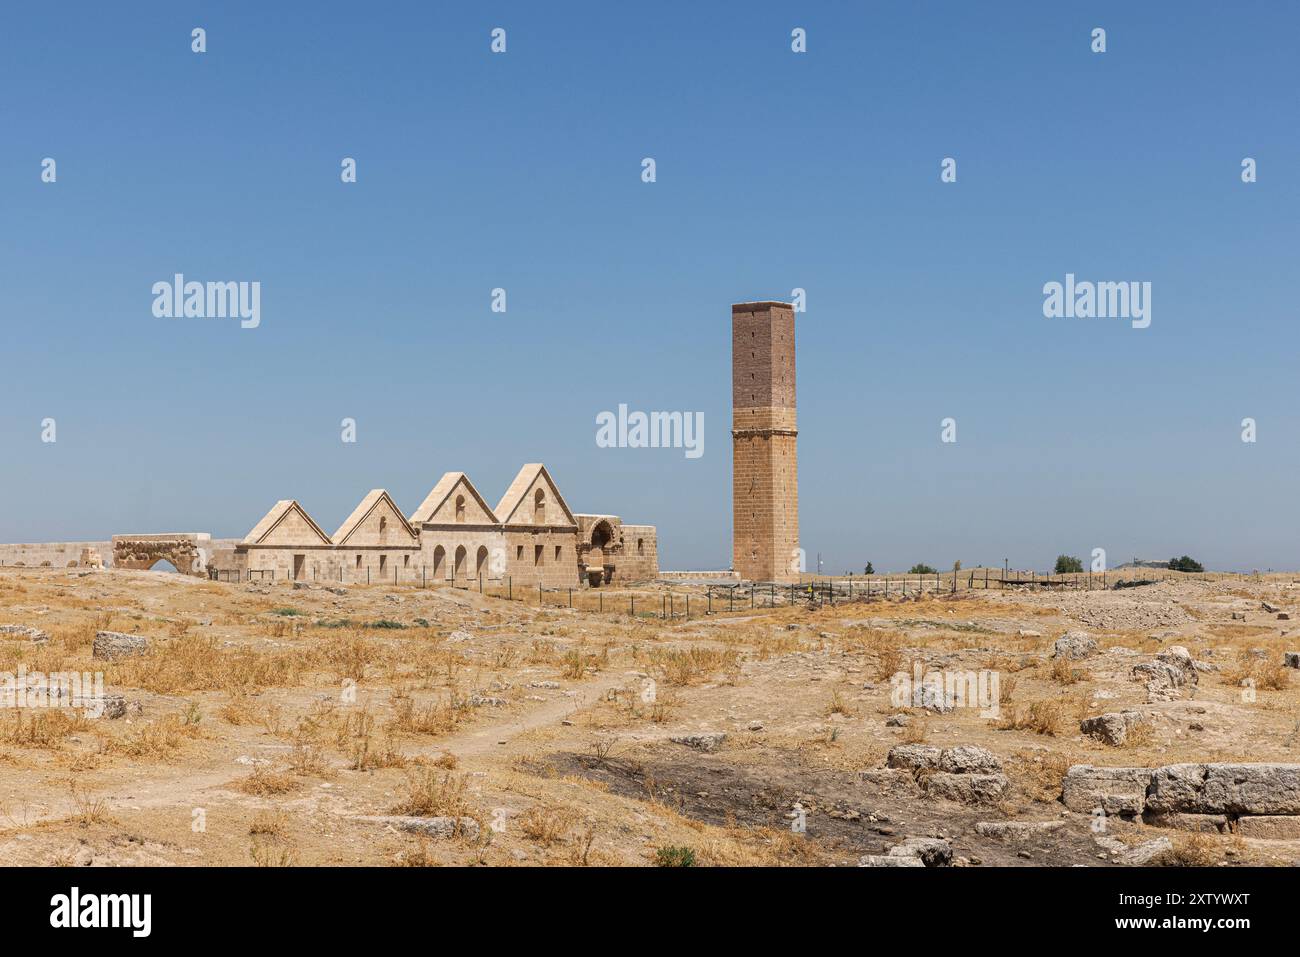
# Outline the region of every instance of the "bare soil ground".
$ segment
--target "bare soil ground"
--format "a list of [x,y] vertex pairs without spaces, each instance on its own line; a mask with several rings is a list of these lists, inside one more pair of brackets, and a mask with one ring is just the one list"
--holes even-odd
[[[913,835],[948,837],[961,865],[1115,865],[1118,847],[1168,836],[1174,847],[1156,863],[1293,864],[1300,843],[1184,833],[1114,820],[1100,840],[1088,815],[1068,812],[1059,801],[1061,776],[1071,764],[1156,766],[1186,761],[1300,761],[1300,680],[1281,664],[1283,651],[1300,651],[1300,620],[1279,619],[1263,602],[1290,610],[1300,584],[1284,576],[1173,580],[1121,591],[976,593],[724,613],[674,622],[528,605],[451,589],[224,584],[152,572],[0,569],[0,623],[33,626],[51,635],[46,643],[0,633],[0,672],[103,672],[107,692],[123,694],[130,706],[124,717],[92,719],[66,709],[0,708],[0,864],[333,864],[648,865],[683,847],[702,865],[852,865]],[[968,806],[860,778],[899,743],[983,746],[1002,759],[1011,791],[994,806]],[[927,669],[997,670],[1002,698],[997,718],[968,707],[941,714],[891,703],[890,676],[918,661]],[[1185,645],[1205,667],[1196,686],[1170,701],[1152,701],[1130,668],[1170,645]],[[1079,734],[1082,717],[1128,709],[1143,712],[1146,729],[1118,748]],[[146,655],[106,662],[92,658],[94,633],[105,628],[149,637]],[[480,825],[446,839],[401,830],[393,816],[473,818]],[[1054,639],[1077,628],[1097,639],[1101,653],[1064,667],[1051,657]],[[1065,823],[1018,838],[984,836],[975,825],[990,821]],[[673,742],[674,736],[725,733],[714,751]],[[791,829],[802,809],[806,830]]]

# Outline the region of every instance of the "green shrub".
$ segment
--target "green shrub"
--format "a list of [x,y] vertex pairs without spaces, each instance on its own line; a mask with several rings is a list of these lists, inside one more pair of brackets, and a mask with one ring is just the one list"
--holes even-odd
[[690,847],[666,846],[658,849],[656,853],[655,864],[660,867],[692,867],[696,864],[694,851]]
[[1084,571],[1081,560],[1075,557],[1062,554],[1056,560],[1054,572],[1057,574],[1076,573]]

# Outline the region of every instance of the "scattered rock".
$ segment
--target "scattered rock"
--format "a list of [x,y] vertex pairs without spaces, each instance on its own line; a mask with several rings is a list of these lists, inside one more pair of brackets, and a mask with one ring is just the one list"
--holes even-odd
[[1049,834],[1065,826],[1067,822],[1062,819],[1032,822],[1010,821],[988,822],[977,822],[974,827],[977,834],[995,839],[1016,841],[1025,840]]
[[904,714],[895,714],[887,717],[885,723],[886,727],[905,727],[909,725],[910,719],[908,715]]
[[758,720],[753,720],[748,723],[747,728],[749,731],[754,732],[762,731],[764,727],[763,723]]
[[1300,652],[1285,652],[1283,656],[1284,660],[1284,667],[1296,669],[1300,669]]
[[668,738],[671,742],[683,745],[704,752],[713,752],[718,750],[726,737],[725,732],[700,732],[674,736]]
[[1087,658],[1096,653],[1098,648],[1097,642],[1085,631],[1069,631],[1054,643],[1053,657],[1075,660]]
[[892,768],[912,770],[938,769],[942,750],[935,746],[915,744],[905,744],[892,747],[887,754],[886,764],[888,768]]
[[1172,646],[1156,655],[1154,661],[1137,664],[1132,669],[1132,677],[1145,682],[1150,700],[1170,700],[1177,697],[1181,688],[1198,685],[1197,668],[1188,650],[1182,646]]
[[1137,866],[1148,864],[1158,856],[1173,850],[1172,842],[1167,838],[1163,837],[1142,843],[1119,853],[1117,860],[1121,864]]
[[148,639],[142,636],[110,631],[97,631],[93,642],[92,651],[94,658],[112,660],[119,658],[144,654],[148,646]]
[[924,867],[925,865],[919,857],[909,856],[867,855],[859,858],[858,867]]
[[389,825],[404,831],[441,839],[463,836],[471,840],[477,839],[481,828],[475,819],[467,816],[456,817],[446,816],[422,817],[391,815],[362,816],[365,821]]
[[962,745],[944,750],[940,756],[939,767],[941,771],[956,774],[999,774],[1002,770],[1002,764],[998,757],[985,748],[969,745]]
[[0,626],[0,635],[11,635],[37,642],[45,642],[49,640],[49,635],[42,630],[31,626],[16,624],[5,624]]
[[970,805],[992,804],[1001,800],[1008,788],[1008,779],[1002,774],[958,774],[943,772],[936,772],[923,777],[922,786],[927,796],[940,798]]
[[1133,711],[1108,713],[1085,719],[1080,723],[1080,729],[1083,734],[1096,738],[1111,746],[1120,746],[1125,742],[1130,731],[1143,721],[1143,717],[1139,712]]
[[887,857],[909,857],[918,858],[927,867],[951,866],[952,860],[952,850],[950,842],[944,839],[925,837],[907,837],[902,843],[889,849]]
[[883,790],[898,790],[913,794],[918,793],[919,788],[913,775],[910,771],[902,769],[887,768],[864,769],[858,772],[858,778],[860,782],[877,787]]

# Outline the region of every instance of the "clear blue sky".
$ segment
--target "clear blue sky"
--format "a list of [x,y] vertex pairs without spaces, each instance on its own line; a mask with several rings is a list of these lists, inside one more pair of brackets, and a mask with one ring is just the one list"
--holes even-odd
[[[0,31],[0,491],[0,542],[96,538],[127,531],[201,530],[242,536],[277,498],[296,497],[330,531],[371,487],[386,487],[409,513],[446,469],[465,469],[493,504],[522,462],[545,460],[573,508],[658,524],[664,568],[726,567],[730,559],[730,303],[808,292],[808,311],[798,316],[801,540],[831,570],[1001,562],[1042,569],[1059,553],[1106,547],[1111,561],[1188,552],[1215,568],[1300,568],[1297,245],[1300,228],[1300,11],[1288,3],[334,3],[174,2],[15,4]],[[262,324],[153,318],[151,286],[178,271],[192,279],[261,281]],[[1083,279],[1151,281],[1152,324],[1044,318],[1042,285],[1070,272]],[[706,451],[597,448],[595,415],[618,407],[703,412]],[[342,157],[357,158],[359,183],[340,183]],[[507,29],[508,53],[489,53],[489,31]],[[491,288],[508,289],[508,313],[489,311]],[[940,160],[958,159],[958,183],[940,183]],[[808,29],[808,53],[790,52],[792,28]],[[939,442],[943,417],[958,420],[958,442]],[[357,444],[339,441],[344,416],[358,420]],[[42,158],[57,159],[58,183],[40,182]],[[1241,183],[1240,161],[1257,159],[1259,182]],[[208,53],[190,52],[193,27],[207,29]],[[1239,440],[1245,416],[1258,419],[1258,443]],[[1090,30],[1107,29],[1107,53],[1090,52]],[[43,418],[57,419],[58,442],[40,442]],[[657,159],[658,182],[640,182],[645,156]]]

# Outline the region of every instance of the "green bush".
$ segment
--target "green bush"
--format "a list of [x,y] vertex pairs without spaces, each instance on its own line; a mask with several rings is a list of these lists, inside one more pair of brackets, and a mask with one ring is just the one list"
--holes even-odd
[[1061,574],[1081,572],[1084,570],[1081,560],[1075,557],[1062,554],[1056,560],[1054,572],[1057,574]]
[[918,563],[911,567],[908,574],[929,575],[936,574],[937,572],[935,568],[923,563]]
[[655,864],[660,867],[692,867],[696,865],[694,850],[688,847],[670,846],[658,848],[656,853]]
[[1180,558],[1172,558],[1169,563],[1169,568],[1176,571],[1199,573],[1204,571],[1204,566],[1187,555],[1185,555]]

